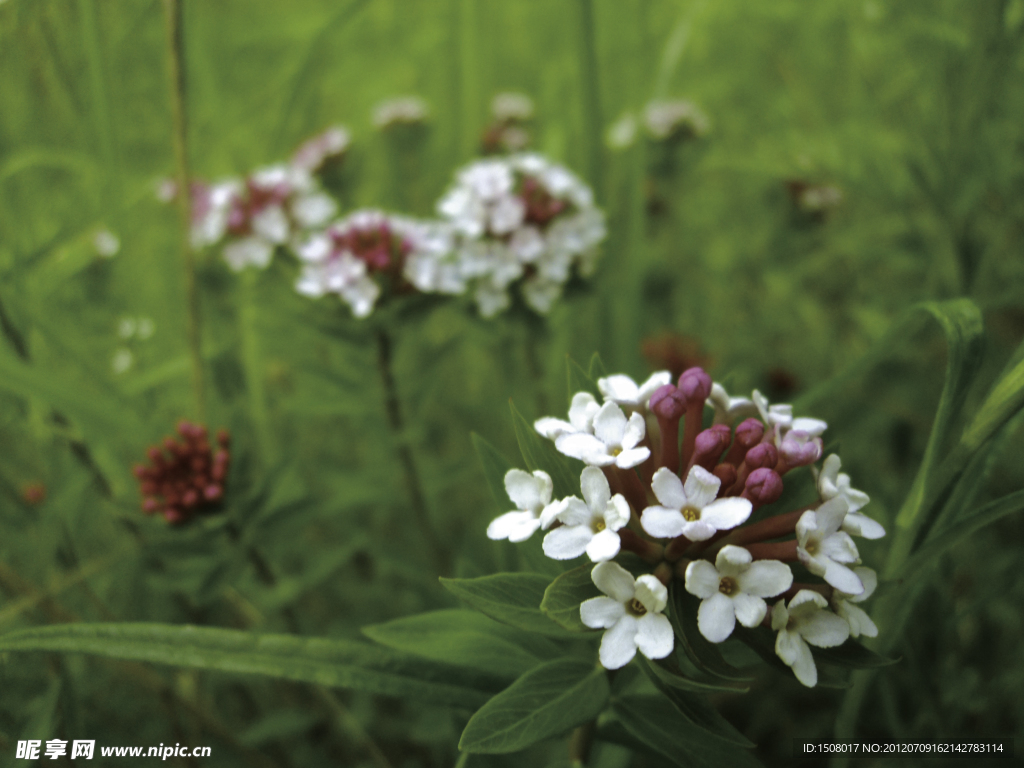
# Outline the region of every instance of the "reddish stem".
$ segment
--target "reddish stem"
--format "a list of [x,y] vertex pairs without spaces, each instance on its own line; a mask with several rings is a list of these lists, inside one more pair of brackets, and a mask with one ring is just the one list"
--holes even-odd
[[665,560],[672,562],[680,559],[685,554],[692,542],[687,537],[680,535],[671,541],[666,547],[664,553]]
[[729,532],[719,543],[718,549],[728,544],[740,546],[761,542],[793,534],[798,520],[810,507],[805,507],[792,512],[774,516]]
[[769,543],[758,543],[752,544],[746,547],[751,554],[754,560],[777,560],[785,562],[794,562],[798,560],[797,551],[797,543],[796,538],[785,542]]
[[618,531],[622,549],[633,552],[649,563],[658,563],[663,559],[664,547],[661,545],[647,540],[628,528],[623,528]]
[[680,419],[665,419],[659,418],[659,424],[661,435],[661,453],[659,465],[667,468],[674,473],[678,473],[680,464],[679,447],[679,425]]
[[681,453],[682,464],[688,466],[693,455],[697,435],[701,430],[703,414],[704,399],[688,404],[684,419],[684,430]]
[[618,475],[621,492],[633,508],[634,512],[638,515],[648,506],[648,499],[646,490],[642,482],[633,469],[622,469],[615,467],[612,473]]

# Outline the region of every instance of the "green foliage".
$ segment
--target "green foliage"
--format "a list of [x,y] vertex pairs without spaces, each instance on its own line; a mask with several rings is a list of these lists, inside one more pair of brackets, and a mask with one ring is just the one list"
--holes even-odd
[[591,631],[582,622],[580,615],[580,604],[585,600],[599,596],[600,592],[591,579],[593,564],[588,563],[561,574],[546,588],[540,607],[544,614],[564,628],[576,632],[587,632]]
[[556,637],[571,637],[575,636],[553,622],[540,607],[550,581],[548,577],[530,573],[501,573],[472,579],[441,579],[442,585],[458,598],[489,617],[520,629]]

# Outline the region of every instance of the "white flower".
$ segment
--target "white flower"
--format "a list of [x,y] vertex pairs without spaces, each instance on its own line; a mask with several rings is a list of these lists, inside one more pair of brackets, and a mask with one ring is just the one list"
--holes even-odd
[[597,402],[593,395],[588,392],[581,391],[575,394],[572,399],[569,411],[569,422],[551,417],[544,417],[534,422],[534,429],[545,438],[553,440],[562,435],[580,433],[593,434],[593,421],[601,407]]
[[659,659],[670,655],[674,645],[674,634],[668,618],[662,614],[667,604],[667,589],[657,578],[650,574],[642,575],[634,581],[630,573],[614,562],[606,561],[595,566],[591,575],[593,582],[607,596],[593,598],[583,602],[580,607],[581,620],[588,627],[606,630],[602,638],[599,654],[600,663],[607,669],[623,668],[635,655],[638,648],[648,659]]
[[841,645],[849,636],[850,631],[847,623],[838,616],[826,610],[828,603],[822,595],[812,590],[800,590],[790,601],[788,608],[782,599],[772,609],[772,629],[778,631],[775,649],[782,661],[792,668],[797,679],[805,686],[812,687],[817,684],[817,670],[808,644],[824,648]]
[[635,410],[647,410],[651,396],[660,387],[670,383],[671,375],[669,371],[660,371],[651,375],[646,381],[639,385],[629,376],[622,374],[618,374],[598,379],[597,385],[606,402],[614,402],[623,407]]
[[265,238],[255,236],[251,236],[228,243],[224,248],[223,255],[229,266],[234,271],[239,272],[248,266],[252,266],[261,269],[269,266],[275,246]]
[[767,605],[763,598],[776,596],[789,589],[793,581],[792,572],[786,564],[778,561],[753,561],[749,550],[727,544],[719,552],[714,565],[705,560],[695,560],[688,565],[685,574],[685,589],[702,600],[698,613],[698,626],[701,634],[711,642],[722,642],[730,636],[737,620],[745,627],[757,627],[767,614]]
[[737,422],[750,417],[757,416],[759,412],[758,408],[751,399],[729,396],[723,386],[717,383],[713,383],[709,398],[709,402],[715,410],[714,424],[724,423],[731,426]]
[[293,167],[309,173],[313,173],[320,169],[326,160],[344,154],[351,142],[350,132],[342,126],[334,126],[308,140],[298,148],[292,156],[291,163]]
[[754,390],[752,396],[753,401],[760,414],[762,420],[769,429],[774,426],[786,429],[791,427],[793,420],[791,404],[783,404],[769,405],[768,401],[758,390]]
[[133,365],[133,356],[131,350],[127,348],[120,348],[115,353],[111,362],[111,367],[115,374],[121,374],[127,371]]
[[693,541],[706,541],[718,531],[731,529],[746,521],[752,510],[752,504],[749,500],[737,497],[716,498],[721,483],[720,479],[700,466],[693,466],[687,476],[685,485],[675,473],[663,466],[652,477],[652,489],[662,506],[652,506],[642,510],[641,523],[646,533],[658,538],[673,538],[682,535]]
[[586,552],[593,562],[609,560],[619,554],[620,540],[617,532],[630,520],[630,507],[621,494],[611,495],[609,483],[600,468],[590,466],[583,470],[580,481],[584,501],[574,496],[563,500],[561,508],[555,513],[555,519],[564,524],[548,533],[543,542],[543,551],[549,557],[560,560],[574,559]]
[[537,470],[531,474],[519,469],[512,469],[507,472],[504,479],[505,488],[509,497],[516,505],[518,509],[499,516],[490,523],[487,529],[487,536],[493,540],[507,539],[512,542],[526,541],[538,528],[548,528],[561,506],[559,502],[551,503],[553,485],[550,476],[542,470]]
[[798,520],[796,530],[798,546],[797,553],[800,560],[811,573],[821,577],[832,586],[851,595],[863,594],[864,587],[857,575],[846,565],[859,562],[859,554],[851,536],[839,530],[849,507],[844,498],[837,496],[821,505],[817,510],[808,510]]
[[624,469],[632,468],[647,460],[651,451],[645,447],[637,447],[645,435],[645,420],[639,413],[633,413],[628,420],[620,407],[613,402],[607,402],[599,409],[593,420],[593,434],[581,433],[564,434],[556,438],[555,445],[560,452],[594,466],[607,466],[614,465]]
[[412,125],[425,122],[429,115],[429,109],[426,103],[422,98],[415,96],[405,96],[382,101],[373,110],[373,125],[379,129],[386,129],[392,126],[401,124]]
[[850,635],[856,638],[862,635],[869,637],[876,637],[878,633],[877,627],[865,611],[853,603],[861,603],[870,597],[877,587],[877,575],[874,570],[864,567],[858,567],[853,570],[864,586],[864,592],[859,595],[851,595],[834,589],[830,603],[835,613],[847,622],[850,628]]
[[525,121],[532,118],[534,109],[532,100],[525,94],[514,92],[503,92],[495,95],[492,100],[491,107],[492,116],[498,121]]
[[622,150],[632,146],[636,138],[637,130],[637,120],[631,112],[625,112],[614,122],[608,126],[605,136],[605,142],[612,150]]
[[112,258],[119,252],[121,245],[120,239],[115,234],[110,231],[105,229],[101,229],[96,232],[93,237],[93,245],[97,254],[104,258]]
[[681,99],[677,100],[657,100],[647,103],[644,112],[644,122],[651,136],[659,140],[664,140],[679,132],[685,131],[696,137],[705,135],[709,128],[708,118],[697,106],[689,101]]
[[870,539],[884,538],[885,530],[883,526],[860,511],[870,500],[867,494],[851,487],[849,474],[839,472],[841,461],[838,455],[832,454],[825,459],[821,471],[817,475],[817,487],[821,501],[827,501],[838,496],[846,500],[848,507],[848,513],[844,519],[841,529],[849,534]]

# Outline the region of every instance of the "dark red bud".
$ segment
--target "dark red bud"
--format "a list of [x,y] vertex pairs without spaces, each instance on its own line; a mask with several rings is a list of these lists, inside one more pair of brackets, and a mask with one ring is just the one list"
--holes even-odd
[[657,388],[650,399],[650,409],[657,417],[669,420],[675,420],[681,418],[686,409],[686,399],[680,391],[673,384],[667,384]]
[[778,452],[772,443],[759,443],[748,451],[745,458],[745,462],[749,468],[754,469],[763,468],[767,468],[771,469],[775,467],[778,461]]
[[727,425],[720,424],[703,431],[696,436],[693,463],[709,470],[716,464],[722,453],[729,444],[731,437],[731,430]]
[[230,436],[227,430],[223,429],[219,429],[217,433],[217,443],[223,448],[228,448],[230,445]]
[[737,472],[736,468],[730,464],[719,464],[713,468],[712,473],[721,480],[721,483],[719,495],[725,492],[736,482]]
[[147,498],[143,500],[142,509],[146,514],[151,514],[159,509],[162,505],[156,498]]
[[207,500],[212,501],[219,499],[223,493],[223,489],[218,485],[208,485],[204,491],[204,496]]
[[748,499],[757,507],[772,503],[780,497],[783,491],[783,480],[773,469],[765,468],[756,469],[748,476],[742,496]]
[[758,418],[748,418],[742,422],[736,427],[735,434],[736,442],[749,449],[761,442],[764,434],[764,425]]
[[683,372],[678,381],[678,388],[688,403],[703,403],[710,394],[712,386],[712,379],[701,367],[693,367]]
[[196,505],[199,500],[199,494],[193,489],[189,489],[182,494],[182,505],[188,508]]

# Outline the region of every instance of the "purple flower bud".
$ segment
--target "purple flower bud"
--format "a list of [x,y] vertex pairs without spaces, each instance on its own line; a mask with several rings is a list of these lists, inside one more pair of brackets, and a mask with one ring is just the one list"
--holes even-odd
[[650,399],[650,410],[660,419],[676,420],[682,417],[686,409],[686,399],[680,390],[670,383],[657,388]]
[[729,427],[723,424],[719,424],[701,432],[696,436],[695,443],[693,463],[709,470],[717,463],[722,453],[729,444],[731,437],[731,431]]
[[701,367],[693,367],[683,372],[678,381],[678,387],[688,404],[698,403],[702,404],[710,394],[712,386],[712,379]]
[[786,464],[790,467],[798,467],[807,465],[816,461],[821,457],[823,450],[823,445],[820,437],[815,437],[805,432],[797,430],[790,430],[782,440],[779,451]]
[[783,481],[780,475],[772,469],[764,467],[756,469],[748,476],[742,496],[748,499],[757,507],[774,502],[780,497],[783,491]]
[[720,464],[715,466],[712,472],[721,482],[720,489],[720,493],[724,493],[735,484],[737,476],[737,470],[732,464]]
[[779,454],[774,445],[770,443],[759,443],[748,451],[744,460],[748,468],[753,469],[766,468],[773,469],[778,462]]
[[758,418],[748,418],[742,422],[736,427],[735,434],[736,443],[749,449],[761,442],[764,434],[764,425]]

